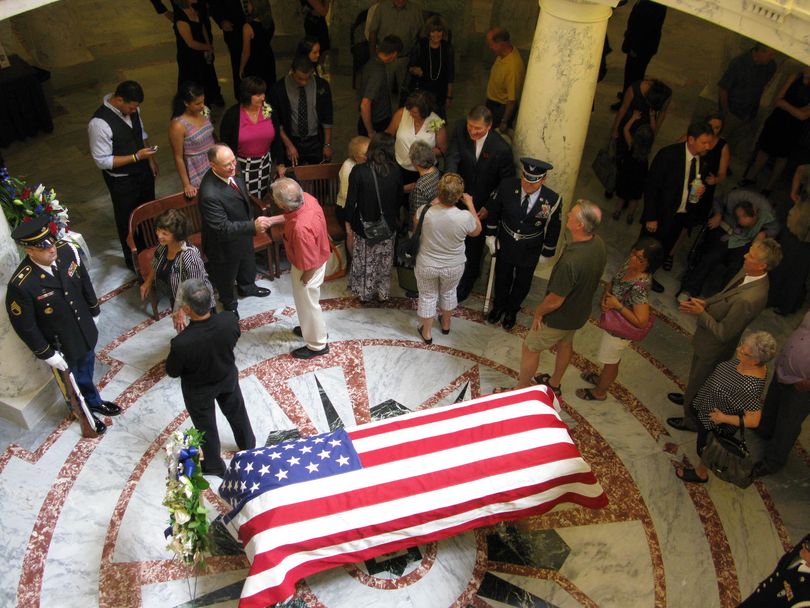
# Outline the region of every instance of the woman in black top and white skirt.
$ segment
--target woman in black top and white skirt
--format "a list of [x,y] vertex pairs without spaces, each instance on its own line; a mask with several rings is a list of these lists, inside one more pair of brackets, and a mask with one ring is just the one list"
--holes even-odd
[[[345,209],[345,213],[354,236],[354,247],[349,284],[350,290],[366,304],[376,297],[381,303],[388,299],[390,291],[390,282],[394,256],[394,243],[399,213],[399,196],[402,186],[401,174],[394,158],[394,137],[385,133],[377,133],[371,139],[368,149],[366,163],[356,165],[351,171]],[[381,240],[371,239],[366,231],[369,224],[382,219],[389,229],[389,236]]]

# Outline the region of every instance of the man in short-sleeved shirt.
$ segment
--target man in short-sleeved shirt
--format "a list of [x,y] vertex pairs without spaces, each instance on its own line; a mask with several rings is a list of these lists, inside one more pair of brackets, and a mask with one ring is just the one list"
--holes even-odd
[[386,65],[395,60],[402,48],[402,41],[393,35],[383,39],[377,47],[376,55],[367,62],[361,73],[360,81],[357,91],[360,115],[358,121],[358,135],[372,137],[377,131],[383,131],[387,128],[392,116],[392,111],[389,86]]
[[303,360],[328,353],[327,332],[320,304],[320,288],[324,281],[326,266],[331,250],[324,214],[318,201],[312,196],[303,192],[299,184],[287,177],[274,181],[272,188],[273,198],[284,214],[284,241],[286,253],[291,265],[292,292],[300,324],[292,331],[306,341],[306,345],[292,351],[292,356]]
[[512,46],[508,32],[502,28],[493,28],[487,35],[487,44],[496,55],[496,59],[491,69],[487,87],[487,106],[493,113],[494,123],[499,131],[503,131],[512,126],[515,118],[525,76],[525,66],[522,58],[518,50]]
[[[606,263],[606,251],[603,239],[593,234],[601,221],[601,212],[597,204],[581,199],[568,211],[566,227],[571,232],[569,244],[553,268],[545,297],[535,311],[532,326],[523,343],[518,388],[524,388],[534,382],[547,385],[560,395],[560,382],[573,352],[573,338],[576,331],[586,323],[591,311],[593,299]],[[542,374],[535,376],[541,352],[555,345],[557,350],[553,374]]]

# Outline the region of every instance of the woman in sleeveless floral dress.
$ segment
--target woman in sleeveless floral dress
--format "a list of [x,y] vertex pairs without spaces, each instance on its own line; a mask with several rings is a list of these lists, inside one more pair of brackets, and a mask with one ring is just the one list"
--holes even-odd
[[186,82],[181,84],[174,99],[172,117],[169,129],[169,137],[173,150],[175,165],[181,181],[185,195],[189,198],[195,197],[200,182],[210,165],[207,159],[207,151],[214,144],[213,127],[208,117],[208,109],[204,106],[205,99],[202,86],[191,82]]

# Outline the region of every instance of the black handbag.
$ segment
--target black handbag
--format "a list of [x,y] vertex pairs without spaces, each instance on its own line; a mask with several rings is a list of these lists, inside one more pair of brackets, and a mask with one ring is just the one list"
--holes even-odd
[[397,266],[404,268],[414,268],[420,245],[420,241],[423,223],[427,212],[431,206],[428,202],[424,207],[422,211],[414,233],[410,238],[402,238],[397,246],[396,254]]
[[393,233],[385,219],[383,212],[377,178],[376,174],[373,168],[369,167],[374,183],[378,205],[380,215],[379,219],[372,221],[364,221],[361,214],[361,221],[366,241],[372,245],[380,243],[391,238]]
[[745,429],[743,414],[739,414],[740,424],[740,439],[733,436],[727,436],[714,431],[709,434],[706,444],[700,456],[703,464],[719,478],[743,488],[748,487],[753,481],[752,471],[754,464],[754,459],[745,441],[744,433]]

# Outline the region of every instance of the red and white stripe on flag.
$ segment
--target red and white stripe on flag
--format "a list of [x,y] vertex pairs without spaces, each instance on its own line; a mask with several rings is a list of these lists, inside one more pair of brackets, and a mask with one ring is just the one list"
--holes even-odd
[[419,544],[445,538],[485,525],[544,513],[565,501],[593,509],[607,505],[607,498],[587,463],[583,460],[558,413],[559,406],[552,392],[541,386],[536,386],[366,424],[346,430],[363,467],[346,473],[284,486],[261,494],[246,503],[228,524],[232,534],[240,539],[252,564],[242,592],[239,608],[263,607],[282,601],[293,593],[298,579],[346,563],[353,563]]

